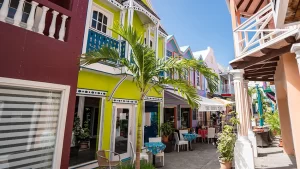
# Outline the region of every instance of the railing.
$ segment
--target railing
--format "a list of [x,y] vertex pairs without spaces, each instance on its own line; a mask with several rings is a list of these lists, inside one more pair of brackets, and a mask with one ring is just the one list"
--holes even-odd
[[275,29],[274,22],[275,11],[274,10],[274,4],[275,3],[271,2],[269,4],[248,19],[240,25],[233,31],[234,37],[235,48],[236,52],[236,56],[238,57],[244,54],[261,46],[262,45],[267,43],[282,35],[289,30],[287,29]]
[[221,85],[221,94],[234,94],[234,87],[231,83],[230,85],[228,84],[225,84]]
[[126,42],[123,40],[118,40],[114,39],[111,37],[93,29],[94,28],[90,28],[88,33],[87,48],[86,50],[87,52],[99,49],[104,45],[108,45],[108,47],[113,48],[115,48],[118,52],[119,50],[119,55],[121,58],[125,58],[125,50]]

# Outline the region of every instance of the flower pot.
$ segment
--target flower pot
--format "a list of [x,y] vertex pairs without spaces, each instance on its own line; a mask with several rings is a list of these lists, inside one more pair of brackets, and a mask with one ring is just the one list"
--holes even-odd
[[220,160],[219,160],[221,168],[219,169],[231,169],[232,167],[232,162],[231,161],[227,162],[228,161],[224,162]]
[[89,142],[87,141],[81,141],[80,144],[80,149],[88,149],[89,147]]
[[164,136],[164,134],[162,138],[163,142],[167,143],[169,140],[169,138],[168,140],[169,136]]

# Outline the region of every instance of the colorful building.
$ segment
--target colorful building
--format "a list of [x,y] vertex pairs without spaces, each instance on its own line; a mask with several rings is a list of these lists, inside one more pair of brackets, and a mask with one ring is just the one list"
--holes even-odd
[[68,168],[69,145],[71,140],[76,89],[78,72],[79,68],[78,63],[78,57],[81,53],[81,49],[84,32],[85,18],[88,4],[87,1],[75,0],[68,0],[64,1],[54,0],[45,1],[39,0],[26,1],[22,0],[0,0],[0,49],[1,53],[0,62],[0,152],[0,168],[59,168],[64,169]]
[[256,148],[255,143],[255,138],[251,128],[250,122],[249,101],[244,102],[247,95],[248,81],[254,81],[271,82],[275,84],[276,92],[276,98],[279,112],[281,128],[281,136],[285,153],[289,155],[295,155],[298,166],[300,165],[300,134],[298,130],[300,126],[298,119],[300,119],[300,106],[299,102],[300,90],[300,78],[299,74],[300,68],[299,27],[299,16],[299,0],[274,0],[270,1],[264,0],[259,1],[245,0],[226,0],[231,15],[234,43],[235,55],[235,59],[230,62],[233,69],[231,72],[234,77],[235,98],[237,111],[240,115],[241,123],[239,130],[239,138],[235,147],[235,169],[254,168],[254,157],[257,154],[251,149]]
[[[130,141],[135,148],[137,137],[138,107],[139,92],[136,84],[132,82],[132,75],[117,63],[106,61],[108,62],[101,62],[87,66],[81,66],[78,78],[76,102],[74,115],[79,117],[82,127],[86,122],[90,131],[89,149],[82,151],[74,144],[71,145],[70,164],[70,168],[94,168],[98,166],[95,154],[96,151],[101,149],[114,151],[120,154],[122,161],[128,160],[131,156]],[[157,57],[164,57],[166,53],[165,43],[167,35],[163,28],[160,25],[160,19],[155,13],[149,0],[130,0],[126,1],[108,0],[90,0],[87,16],[83,46],[83,53],[93,50],[98,49],[105,44],[115,48],[120,52],[120,56],[130,60],[131,49],[125,41],[116,34],[111,32],[108,28],[116,24],[131,26],[145,37],[145,45],[148,45],[154,49]],[[159,124],[162,122],[163,114],[162,109],[163,95],[159,94],[155,91],[150,91],[145,102],[145,112],[143,112],[143,141],[148,142],[148,137],[157,137]],[[113,161],[117,156],[111,155],[110,157]]]

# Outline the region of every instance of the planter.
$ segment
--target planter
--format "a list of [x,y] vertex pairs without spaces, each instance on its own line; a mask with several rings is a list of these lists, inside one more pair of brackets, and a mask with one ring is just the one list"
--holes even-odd
[[166,143],[169,141],[169,136],[164,136],[163,134],[162,141]]
[[81,141],[80,144],[80,149],[88,149],[89,147],[89,141]]
[[227,162],[229,161],[223,162],[225,161],[220,160],[220,157],[219,160],[221,168],[219,169],[231,169],[232,167],[232,162],[231,161]]

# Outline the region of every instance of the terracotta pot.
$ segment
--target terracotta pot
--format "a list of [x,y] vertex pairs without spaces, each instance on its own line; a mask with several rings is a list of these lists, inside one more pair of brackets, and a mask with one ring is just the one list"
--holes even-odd
[[279,146],[279,147],[283,147],[283,143],[282,139],[280,139]]
[[87,141],[81,141],[80,144],[80,149],[88,149],[89,147],[89,142]]
[[221,160],[219,160],[221,168],[219,169],[231,169],[232,167],[232,162],[231,161],[227,162],[228,161],[225,162]]
[[162,138],[163,142],[167,143],[169,141],[168,137],[170,136],[164,136],[164,134]]

